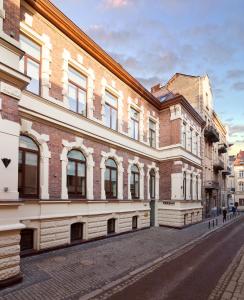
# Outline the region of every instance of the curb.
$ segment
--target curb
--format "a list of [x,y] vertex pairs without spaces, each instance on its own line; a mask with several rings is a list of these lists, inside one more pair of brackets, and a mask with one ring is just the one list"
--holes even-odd
[[[215,229],[210,230],[196,238],[174,250],[164,255],[159,257],[148,263],[132,271],[126,275],[105,285],[101,288],[99,288],[88,294],[81,296],[78,300],[87,300],[92,299],[98,296],[102,296],[105,293],[128,280],[133,277],[137,276],[142,275],[130,284],[132,284],[144,276],[143,272],[147,271],[151,272],[158,268],[158,264],[162,264],[168,259],[172,259],[190,250],[193,246],[207,237],[216,231],[219,231],[235,223],[244,216],[240,215],[233,220],[226,223],[219,227],[213,228]],[[124,289],[127,285],[120,289],[120,290]],[[113,292],[113,294],[119,290]],[[208,221],[204,223],[207,224]]]

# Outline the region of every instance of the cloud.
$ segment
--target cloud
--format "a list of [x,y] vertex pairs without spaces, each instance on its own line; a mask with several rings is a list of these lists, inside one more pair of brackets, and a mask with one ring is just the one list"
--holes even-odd
[[234,118],[232,117],[228,118],[224,121],[226,122],[230,122],[234,121]]
[[130,0],[104,0],[103,3],[104,7],[107,8],[120,8],[125,7],[132,3],[132,1]]
[[228,70],[227,72],[227,76],[225,77],[230,78],[239,78],[244,76],[244,70],[242,69],[234,69],[232,70]]
[[162,82],[162,78],[156,76],[152,76],[152,77],[143,78],[141,77],[137,77],[137,80],[145,87],[149,90],[151,89],[151,87],[157,84]]
[[232,85],[232,89],[238,91],[243,91],[244,89],[244,81],[242,82],[237,82]]
[[232,135],[236,133],[239,134],[243,134],[244,132],[244,125],[230,125],[229,127],[229,131],[230,135]]

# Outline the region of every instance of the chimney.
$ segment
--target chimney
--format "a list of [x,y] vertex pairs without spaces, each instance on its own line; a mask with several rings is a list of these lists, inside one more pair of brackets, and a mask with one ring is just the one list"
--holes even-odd
[[160,83],[156,85],[155,84],[152,88],[151,86],[151,93],[153,93],[159,91],[161,88],[162,87]]

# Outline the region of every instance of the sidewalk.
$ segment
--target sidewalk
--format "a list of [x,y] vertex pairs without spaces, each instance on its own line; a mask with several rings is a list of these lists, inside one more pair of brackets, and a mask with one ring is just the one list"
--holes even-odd
[[[51,299],[77,299],[94,291],[112,283],[131,272],[140,268],[164,255],[173,251],[210,231],[208,227],[209,220],[180,230],[160,227],[143,230],[94,242],[83,244],[38,255],[21,259],[21,267],[24,277],[23,282],[16,285],[0,291],[0,299],[17,300],[40,299],[40,300]],[[218,217],[218,228],[222,226],[222,216]]]
[[243,246],[238,253],[231,264],[221,278],[218,283],[216,287],[209,298],[209,300],[243,300],[244,298],[244,246]]

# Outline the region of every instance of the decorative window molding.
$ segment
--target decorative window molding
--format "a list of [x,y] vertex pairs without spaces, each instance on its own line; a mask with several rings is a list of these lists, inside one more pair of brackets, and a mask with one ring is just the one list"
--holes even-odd
[[63,90],[62,90],[64,106],[69,109],[68,98],[68,79],[69,66],[70,66],[74,68],[79,72],[86,76],[87,78],[87,117],[91,119],[93,119],[94,104],[93,105],[94,89],[94,84],[95,76],[94,71],[90,68],[86,68],[83,64],[83,58],[79,53],[77,56],[77,60],[73,59],[71,56],[70,52],[66,49],[64,49],[63,52],[63,79],[62,77]]
[[45,134],[40,134],[34,130],[32,128],[32,122],[27,120],[21,119],[21,123],[20,134],[25,134],[32,138],[38,143],[40,150],[40,199],[49,199],[49,159],[51,158],[51,154],[48,147],[47,143],[49,140],[49,136]]
[[101,154],[102,157],[100,165],[101,173],[101,199],[106,199],[105,188],[105,173],[106,167],[105,163],[108,158],[110,158],[114,159],[117,165],[118,169],[118,176],[117,180],[118,184],[117,197],[118,200],[123,200],[123,175],[124,169],[122,164],[123,162],[123,158],[118,156],[115,149],[110,148],[110,152],[106,152],[102,151]]
[[123,99],[123,92],[120,90],[118,90],[114,87],[116,87],[116,84],[114,80],[112,81],[112,85],[110,85],[108,84],[106,79],[104,78],[102,78],[101,83],[102,88],[101,89],[101,108],[102,124],[105,124],[105,114],[104,110],[106,99],[106,91],[110,92],[112,94],[118,98],[118,105],[117,110],[118,116],[117,114],[118,120],[118,132],[122,133],[123,123]]
[[175,104],[177,105],[170,106],[170,119],[171,121],[174,120],[181,118],[182,120],[182,108],[180,104]]
[[139,190],[139,199],[143,200],[144,198],[144,163],[140,163],[138,157],[134,157],[134,159],[132,160],[128,160],[128,167],[127,171],[128,175],[128,200],[130,200],[133,198],[131,197],[130,184],[131,168],[134,164],[135,165],[139,168],[140,175]]
[[93,191],[93,169],[95,164],[93,159],[93,155],[92,155],[94,151],[93,148],[89,148],[84,145],[83,140],[82,138],[76,137],[74,142],[69,142],[65,140],[62,141],[62,145],[64,146],[61,155],[60,153],[60,158],[62,166],[62,176],[61,183],[62,181],[61,194],[61,199],[68,199],[67,180],[67,176],[68,152],[73,149],[76,149],[81,151],[86,158],[86,173],[87,171],[86,178],[86,198],[90,200],[94,200]]
[[151,165],[147,165],[147,199],[150,200],[150,172],[153,168],[155,171],[155,181],[156,179],[155,186],[155,200],[159,200],[159,181],[160,177],[159,172],[159,168],[155,166],[157,165],[153,161]]
[[[155,131],[156,137],[156,147],[154,148],[158,149],[159,147],[159,136],[160,136],[159,132],[160,126],[159,117],[155,118],[157,117],[151,115],[149,111],[147,113],[148,118],[147,116],[147,120],[146,122],[147,126],[147,134],[146,132],[147,138],[147,144],[150,145],[149,136],[149,123],[151,119],[154,122],[156,126],[156,133]],[[155,116],[155,111],[154,114]]]
[[31,28],[32,22],[25,16],[25,21],[20,22],[20,27],[21,33],[25,34],[28,37],[32,39],[41,46],[41,79],[40,77],[41,83],[41,96],[44,98],[56,103],[60,103],[60,101],[58,101],[50,96],[49,95],[49,90],[51,87],[50,79],[51,73],[50,63],[52,62],[52,58],[51,53],[52,49],[52,45],[50,41],[50,37],[48,35],[44,34],[40,35]]
[[[128,97],[128,136],[131,137],[131,133],[132,128],[131,123],[130,112],[131,108],[132,108],[139,112],[140,116],[139,121],[139,141],[142,142],[143,142],[144,138],[144,106],[140,107],[134,102],[133,101],[131,97]],[[137,101],[137,99],[134,100]]]

